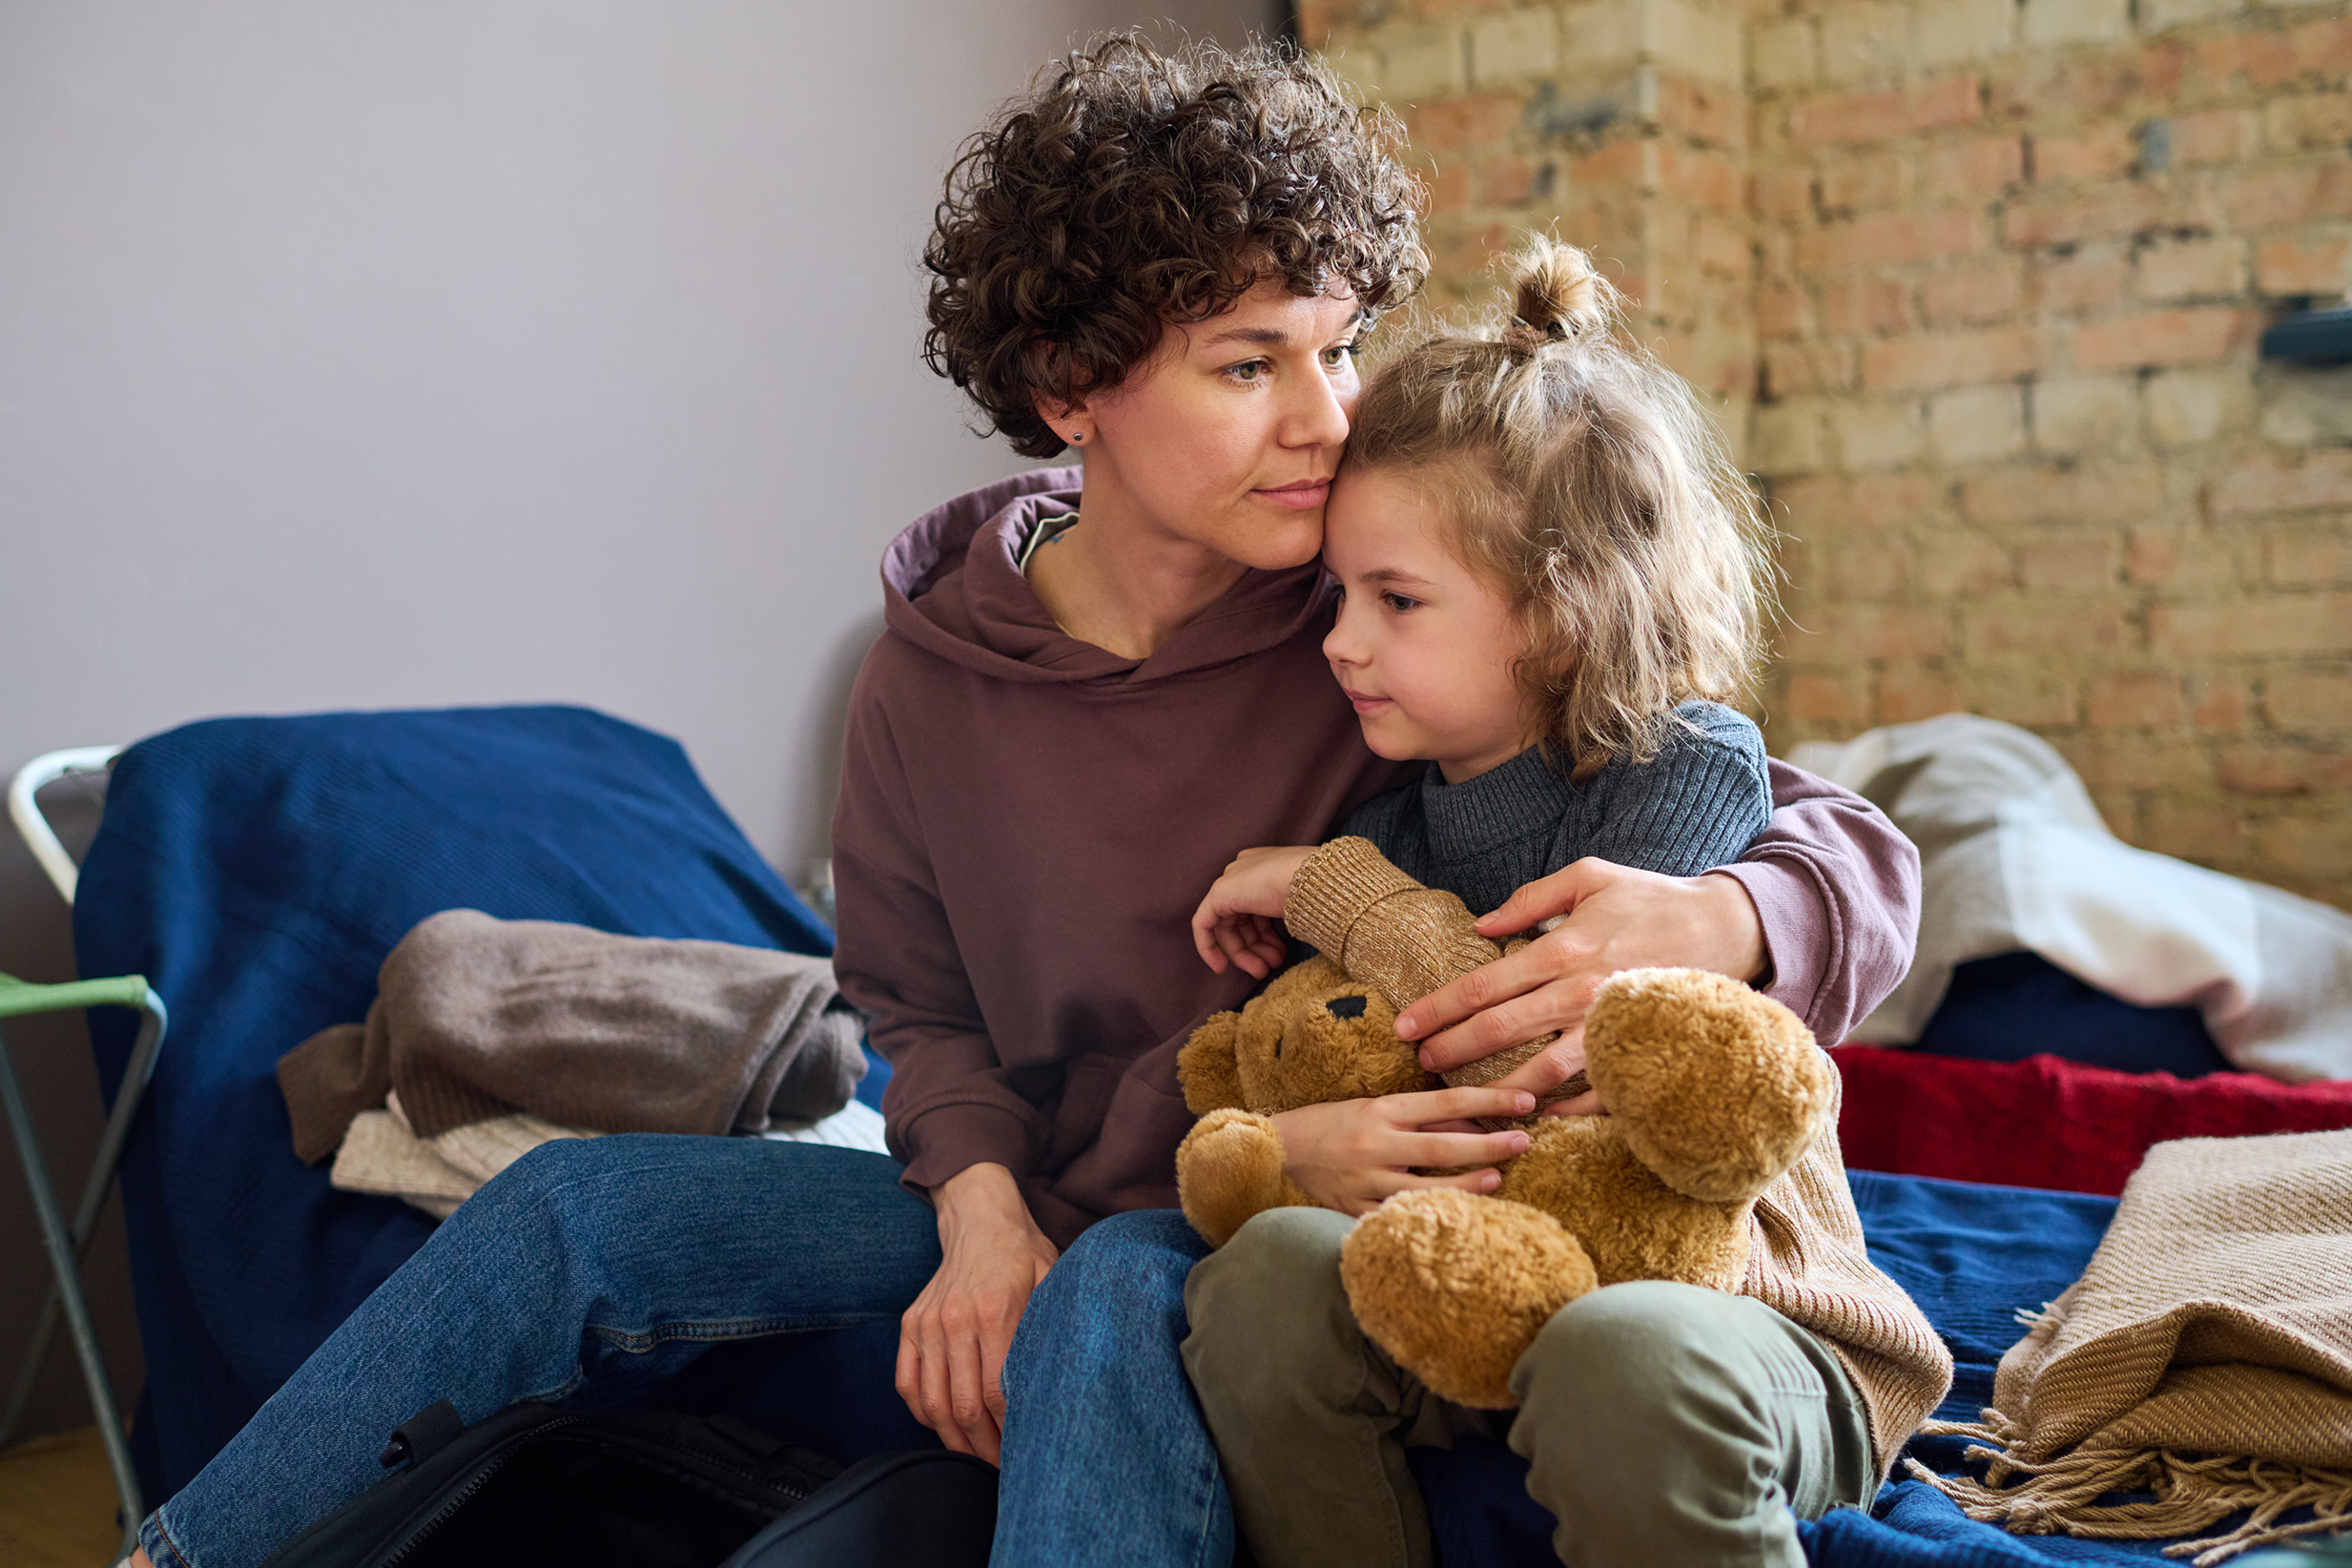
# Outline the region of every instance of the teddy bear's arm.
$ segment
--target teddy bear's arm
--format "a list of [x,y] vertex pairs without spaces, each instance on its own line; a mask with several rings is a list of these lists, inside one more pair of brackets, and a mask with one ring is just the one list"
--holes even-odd
[[1223,1247],[1248,1220],[1268,1209],[1284,1207],[1320,1207],[1286,1174],[1284,1149],[1278,1133],[1269,1119],[1237,1107],[1213,1111],[1202,1118],[1178,1148],[1176,1164],[1180,1206],[1188,1222],[1213,1247]]
[[[1500,957],[1504,950],[1476,931],[1474,916],[1455,895],[1426,887],[1396,868],[1367,838],[1342,837],[1324,845],[1300,867],[1287,891],[1285,920],[1291,932],[1338,962],[1351,978],[1373,986],[1399,1012],[1432,991]],[[1452,1070],[1443,1076],[1451,1086],[1475,1085],[1498,1081],[1558,1037],[1550,1033]],[[1573,1097],[1589,1087],[1580,1072],[1542,1096],[1547,1101]]]
[[1399,1012],[1429,992],[1498,958],[1501,948],[1476,932],[1473,915],[1456,896],[1425,886],[1397,869],[1367,839],[1344,836],[1320,847],[1295,873],[1286,896],[1285,920],[1291,932],[1340,964],[1351,977],[1374,986]]
[[1177,1072],[1187,1108],[1197,1116],[1227,1107],[1241,1107],[1246,1104],[1238,1070],[1238,1042],[1242,1014],[1228,1011],[1212,1015],[1198,1027],[1178,1053]]

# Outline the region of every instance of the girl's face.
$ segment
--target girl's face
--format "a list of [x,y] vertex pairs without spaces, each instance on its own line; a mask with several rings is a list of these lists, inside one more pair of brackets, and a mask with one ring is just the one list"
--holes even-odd
[[1284,570],[1312,560],[1321,545],[1326,502],[1360,389],[1352,351],[1359,311],[1351,297],[1296,298],[1277,282],[1262,282],[1227,312],[1200,323],[1168,326],[1156,356],[1116,389],[1071,411],[1063,423],[1085,430],[1083,516],[1133,527],[1164,542],[1189,544],[1248,567]]
[[1455,521],[1406,475],[1391,470],[1348,469],[1338,477],[1327,512],[1323,561],[1345,593],[1336,624],[1323,645],[1334,673],[1354,707],[1368,746],[1384,758],[1435,760],[1449,784],[1474,777],[1516,754],[1534,740],[1511,668],[1527,645],[1506,600],[1452,554]]

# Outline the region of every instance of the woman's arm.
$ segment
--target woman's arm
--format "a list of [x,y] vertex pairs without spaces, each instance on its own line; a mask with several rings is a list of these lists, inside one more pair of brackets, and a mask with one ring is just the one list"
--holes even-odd
[[[1581,1021],[1601,983],[1619,969],[1649,965],[1701,967],[1753,981],[1796,1012],[1820,1040],[1833,1044],[1902,979],[1916,939],[1919,884],[1917,850],[1872,805],[1835,786],[1775,759],[1769,766],[1775,810],[1770,824],[1737,863],[1693,877],[1667,877],[1590,859],[1528,885],[1478,924],[1481,933],[1498,939],[1558,915],[1562,923],[1513,955],[1433,992],[1399,1016],[1399,1035],[1424,1041],[1424,1065],[1440,1072],[1558,1029],[1564,1033],[1552,1049],[1502,1082],[1542,1091],[1582,1066]],[[1574,1101],[1556,1108],[1591,1108]]]
[[941,1267],[902,1318],[895,1387],[911,1411],[949,1447],[999,1463],[1005,1410],[1001,1372],[1029,1295],[1058,1259],[1058,1251],[1035,1224],[1015,1179],[1001,1165],[976,1164],[934,1189],[942,1253]]
[[883,692],[909,684],[909,674],[890,662],[903,655],[887,636],[871,652],[851,693],[832,838],[837,918],[834,967],[841,992],[868,1020],[869,1039],[894,1067],[883,1108],[890,1149],[905,1166],[903,1185],[926,1193],[975,1164],[996,1163],[1021,1181],[1048,1133],[1044,1114],[1016,1088],[984,1019],[944,904]]
[[1898,985],[1910,965],[1918,938],[1921,897],[1920,857],[1916,846],[1869,800],[1776,759],[1770,763],[1775,811],[1770,827],[1739,861],[1720,873],[1742,883],[1755,905],[1766,942],[1771,979],[1764,990],[1798,1014],[1825,1045],[1837,1043]]
[[889,1146],[906,1166],[901,1181],[930,1197],[938,1212],[942,1265],[902,1319],[897,1384],[911,1412],[951,1448],[997,1461],[1004,1411],[1001,1368],[1028,1296],[1058,1256],[1021,1199],[1021,1180],[1044,1131],[1043,1117],[1014,1087],[980,1016],[910,809],[888,719],[862,673],[851,703],[839,797],[834,826],[834,871],[839,920],[834,967],[843,995],[868,1015],[870,1039],[894,1066],[883,1107]]

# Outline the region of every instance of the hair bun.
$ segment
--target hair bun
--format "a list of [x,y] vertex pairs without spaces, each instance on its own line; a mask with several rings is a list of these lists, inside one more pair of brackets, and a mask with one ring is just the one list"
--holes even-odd
[[1546,340],[1578,339],[1605,329],[1612,315],[1616,291],[1594,266],[1587,251],[1537,235],[1517,253],[1513,261],[1514,314],[1516,320]]

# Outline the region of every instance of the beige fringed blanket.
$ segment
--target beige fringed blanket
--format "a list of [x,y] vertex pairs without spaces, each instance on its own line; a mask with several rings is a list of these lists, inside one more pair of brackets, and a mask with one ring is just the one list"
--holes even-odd
[[[2003,1357],[1981,1424],[1930,1423],[1925,1431],[1981,1438],[1969,1456],[1991,1461],[1986,1482],[1936,1476],[1912,1460],[1911,1473],[1949,1494],[1972,1517],[2023,1533],[2146,1539],[2189,1536],[2250,1509],[2250,1518],[2233,1530],[2166,1549],[2206,1566],[2248,1548],[2311,1533],[2352,1528],[2352,1130],[2247,1138],[2184,1140],[2155,1145],[2125,1189],[2114,1222],[2081,1278],[2032,1322],[2032,1331]],[[2115,1492],[2153,1492],[2155,1500],[2101,1506],[2098,1497]],[[2317,1516],[2286,1523],[2284,1516],[2307,1506]]]

